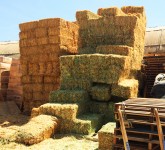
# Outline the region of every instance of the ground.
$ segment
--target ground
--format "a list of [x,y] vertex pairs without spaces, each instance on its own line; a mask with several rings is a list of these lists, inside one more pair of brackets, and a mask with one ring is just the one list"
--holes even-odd
[[[54,136],[37,144],[36,144],[29,146],[13,142],[12,142],[8,140],[4,140],[4,138],[1,138],[12,134],[13,132],[21,126],[27,123],[30,118],[30,117],[17,112],[18,113],[13,113],[10,111],[8,110],[12,107],[13,109],[13,105],[12,105],[9,107],[4,107],[3,103],[0,103],[0,146],[0,150],[94,150],[98,149],[98,141],[97,136],[93,137],[94,136],[86,136],[74,134],[54,134]],[[3,111],[2,108],[1,108],[3,105]]]

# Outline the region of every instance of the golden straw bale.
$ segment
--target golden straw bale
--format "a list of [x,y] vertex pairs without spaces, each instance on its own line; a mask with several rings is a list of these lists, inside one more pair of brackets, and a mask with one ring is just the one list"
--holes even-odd
[[42,37],[35,39],[37,40],[37,44],[40,45],[45,45],[49,43],[49,41],[48,37]]
[[51,83],[47,84],[44,84],[44,86],[43,91],[46,92],[54,91],[56,89],[55,84],[49,84]]
[[114,96],[121,97],[125,99],[137,97],[138,93],[138,80],[132,79],[126,79],[122,81],[118,84],[113,84],[112,87],[112,95]]
[[48,36],[48,32],[47,28],[36,28],[35,32],[36,34],[36,38],[44,37]]
[[51,75],[47,75],[45,76],[44,77],[44,83],[57,83],[57,78],[56,80],[57,76],[55,75],[53,75],[49,76]]
[[44,85],[41,83],[36,83],[32,84],[32,88],[31,86],[33,92],[42,92],[44,88]]
[[22,64],[21,67],[22,75],[28,75],[28,66],[26,64]]
[[134,48],[126,46],[122,45],[124,46],[120,45],[101,45],[103,46],[98,46],[96,49],[96,53],[107,54],[114,54],[127,56],[131,56],[132,50]]
[[24,84],[23,87],[23,91],[27,92],[30,93],[28,92],[33,92],[33,87],[32,89],[33,85],[31,84]]
[[27,100],[31,101],[33,98],[33,94],[29,92],[24,91],[26,92],[23,93],[23,97],[26,101]]
[[51,62],[47,62],[46,65],[46,72],[45,73],[46,75],[50,75],[52,73],[53,67]]
[[39,74],[44,74],[46,71],[46,67],[45,63],[39,63]]
[[34,76],[35,75],[31,76],[31,79],[32,83],[43,83],[44,81],[44,76],[42,75],[38,75]]
[[38,21],[31,21],[33,22],[28,22],[19,24],[19,27],[21,31],[26,31],[37,28],[38,26]]
[[26,75],[24,77],[23,75],[21,80],[23,84],[30,83],[32,82],[32,76]]
[[120,15],[124,15],[124,14],[121,9],[120,9],[116,7],[112,7],[110,8],[102,8],[98,9],[98,10],[97,14],[104,17],[115,16]]
[[[34,92],[32,93],[33,95],[33,101],[40,101],[44,100],[44,97],[42,92]],[[33,105],[33,107],[34,107],[34,106]]]
[[114,130],[116,127],[116,123],[114,122],[110,122],[108,123],[101,128],[98,132],[99,148],[101,150],[105,150],[103,149],[109,150],[113,150],[113,144],[114,134]]

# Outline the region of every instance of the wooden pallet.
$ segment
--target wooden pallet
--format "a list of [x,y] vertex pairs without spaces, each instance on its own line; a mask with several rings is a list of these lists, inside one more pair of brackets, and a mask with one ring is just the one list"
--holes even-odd
[[150,93],[154,83],[155,77],[160,73],[165,73],[165,54],[150,54],[145,56],[144,57],[144,61],[146,64],[145,68],[144,69],[144,73],[146,77],[145,86],[145,91],[144,96],[147,97],[151,97]]
[[115,106],[115,110],[116,126],[114,138],[114,149],[118,150],[119,149],[123,149],[124,147],[124,138],[122,135],[122,129],[118,110],[120,109],[118,108],[122,109],[122,114],[127,117],[126,118],[125,124],[126,122],[130,124],[131,124],[130,128],[126,128],[126,132],[128,140],[130,145],[130,149],[139,149],[139,150],[143,149],[154,150],[154,149],[158,150],[162,150],[164,146],[162,141],[164,141],[165,133],[165,100],[144,98],[138,98],[136,99],[130,99],[123,102],[125,103],[116,103]]

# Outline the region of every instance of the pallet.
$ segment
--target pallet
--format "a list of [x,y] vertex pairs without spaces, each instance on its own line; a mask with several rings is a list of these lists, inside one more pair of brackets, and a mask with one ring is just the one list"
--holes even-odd
[[146,66],[144,68],[144,73],[146,77],[145,85],[145,89],[144,92],[145,90],[144,96],[147,97],[151,97],[150,93],[154,83],[155,79],[156,76],[160,73],[165,73],[165,54],[147,54],[149,55],[145,55],[143,59],[146,64]]
[[[127,124],[128,122],[131,124],[132,128],[126,128],[126,132],[127,136],[130,146],[130,149],[132,149],[131,147],[137,148],[138,149],[143,149],[145,146],[145,149],[152,150],[156,149],[157,150],[162,149],[163,146],[162,141],[164,141],[165,133],[165,100],[158,99],[144,98],[137,98],[135,99],[129,99],[125,101],[120,103],[116,103],[115,106],[115,113],[116,125],[114,137],[114,149],[116,150],[124,148],[124,143],[123,145],[124,140],[122,134],[121,125],[118,110],[124,106],[124,109],[122,109],[122,113],[126,116],[127,120],[126,118]],[[139,146],[134,146],[136,144]],[[143,146],[140,148],[138,147]],[[158,110],[157,112],[155,111]]]

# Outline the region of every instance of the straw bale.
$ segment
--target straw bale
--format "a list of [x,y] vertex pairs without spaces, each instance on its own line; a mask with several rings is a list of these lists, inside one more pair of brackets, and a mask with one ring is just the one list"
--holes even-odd
[[48,32],[47,28],[36,28],[35,33],[36,31],[36,38],[44,37],[48,36]]
[[111,98],[111,89],[110,85],[102,84],[98,84],[94,86],[91,88],[90,94],[92,97],[92,99],[99,101],[109,101]]
[[39,74],[44,74],[46,71],[46,64],[44,63],[39,63],[39,72],[38,70]]
[[[87,47],[83,48],[79,48],[78,51],[79,54],[92,54],[96,52],[95,48],[90,47]],[[79,46],[82,47],[80,44],[79,42]]]
[[46,103],[48,104],[41,105],[39,108],[39,114],[45,114],[55,116],[62,119],[70,120],[74,120],[76,117],[78,110],[78,105],[76,104],[54,104]]
[[43,83],[33,83],[31,89],[32,87],[33,92],[42,92],[44,88],[44,87]]
[[24,100],[30,100],[30,102],[33,98],[33,94],[29,92],[25,91],[24,90],[23,95]]
[[110,121],[115,121],[114,114],[114,108],[115,102],[102,102],[90,101],[89,106],[89,111],[92,113],[102,114],[104,115],[103,117],[104,123],[106,123]]
[[53,91],[56,90],[56,86],[53,82],[53,84],[48,83],[50,84],[44,84],[44,91],[47,92]]
[[36,38],[35,29],[31,29],[33,30],[23,31],[19,33],[19,38],[22,39],[27,39]]
[[[33,63],[32,68],[30,68],[28,69],[32,71],[32,75],[38,75],[39,65],[38,63]],[[31,67],[31,66],[30,65],[30,67]]]
[[43,75],[39,75],[41,76],[37,75],[33,76],[35,75],[31,76],[31,82],[34,83],[43,83],[44,82],[44,78]]
[[76,119],[72,121],[68,120],[62,120],[60,126],[60,133],[73,133],[84,134],[88,135],[88,134],[96,132],[101,126],[102,122],[102,115],[94,114],[85,114],[87,115],[82,115],[82,116],[78,118],[80,119]]
[[47,37],[41,37],[36,39],[38,45],[44,45],[49,44],[49,38]]
[[100,18],[100,16],[92,12],[85,10],[83,11],[77,11],[76,14],[76,18],[78,22],[85,20],[85,21],[91,19],[96,19]]
[[125,56],[116,55],[112,55],[92,54],[90,57],[90,75],[93,82],[97,82],[110,84],[113,83],[117,83],[123,79],[127,77],[128,77],[129,73],[130,63],[129,57]]
[[49,28],[48,31],[48,35],[51,36],[58,36],[60,33],[60,28],[58,28],[52,27],[54,28]]
[[51,62],[47,62],[46,65],[46,70],[45,74],[49,74],[48,75],[52,73],[53,67]]
[[113,144],[114,134],[114,130],[116,126],[116,123],[112,122],[110,122],[108,123],[101,128],[98,132],[99,148],[101,150],[106,150],[104,149],[109,150],[113,150]]
[[110,8],[102,8],[98,9],[98,10],[97,14],[104,17],[115,16],[120,15],[124,15],[124,14],[121,9],[120,9],[116,7],[112,7]]
[[38,27],[60,27],[58,26],[63,27],[67,27],[67,21],[63,20],[65,19],[57,18],[47,18],[49,19],[45,19],[39,20],[38,25]]
[[111,93],[113,96],[122,97],[125,99],[137,97],[138,91],[138,80],[132,79],[126,79],[122,81],[118,84],[113,84],[112,86],[112,90],[111,92],[113,93]]
[[30,93],[28,92],[33,92],[32,86],[34,85],[30,84],[24,84],[23,87],[23,91],[27,92]]
[[38,26],[38,21],[31,21],[33,22],[28,22],[19,24],[19,27],[21,31],[26,31],[37,28]]
[[44,100],[44,97],[42,92],[34,92],[32,93],[33,97],[33,101],[40,101]]
[[98,46],[96,49],[96,53],[107,54],[114,54],[127,56],[131,56],[132,48],[133,47],[130,47],[122,45],[100,45],[102,46]]
[[49,99],[51,103],[58,102],[66,102],[71,103],[84,102],[89,100],[88,93],[86,91],[82,90],[59,90],[55,91],[52,91],[50,94],[50,99]]
[[21,80],[23,84],[30,83],[32,83],[32,76],[26,75],[24,77],[23,75]]
[[44,83],[57,83],[57,78],[56,80],[57,76],[55,75],[50,75],[52,76],[48,75],[46,76],[44,76]]
[[[38,143],[44,140],[49,138],[54,135],[54,134],[57,130],[58,124],[59,123],[57,118],[52,116],[43,115],[39,115],[39,116],[33,118],[26,124],[22,126],[16,131],[14,136],[16,140],[15,141],[19,143],[24,143],[22,144],[30,145]],[[45,121],[46,119],[46,123]]]
[[77,90],[75,89],[79,90],[77,89],[81,90],[85,90],[89,92],[92,86],[92,82],[90,80],[86,79],[61,79],[61,80],[60,84],[61,82],[60,89],[63,90],[68,90],[66,89],[71,90]]
[[135,12],[135,14],[139,13],[143,14],[144,12],[144,7],[142,6],[139,7],[135,6],[123,6],[121,9],[124,13],[129,14],[134,14]]

